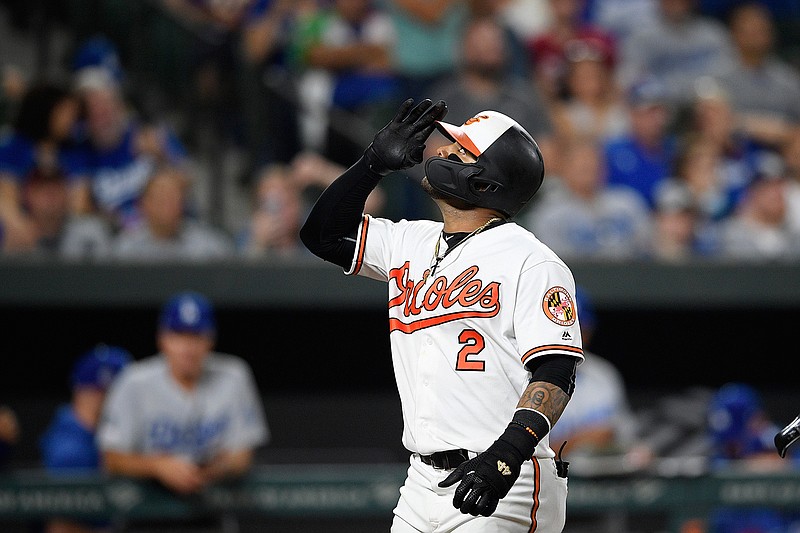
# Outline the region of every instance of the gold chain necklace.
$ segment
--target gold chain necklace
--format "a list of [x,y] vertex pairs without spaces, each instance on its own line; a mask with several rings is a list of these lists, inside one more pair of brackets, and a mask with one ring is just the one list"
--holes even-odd
[[425,271],[422,281],[425,283],[429,276],[433,276],[439,265],[449,252],[472,237],[478,234],[487,228],[491,223],[502,220],[500,217],[493,217],[482,225],[471,232],[453,246],[448,248],[440,257],[439,255],[440,245],[442,237],[441,233],[437,241],[435,247],[433,256],[431,260],[431,267]]

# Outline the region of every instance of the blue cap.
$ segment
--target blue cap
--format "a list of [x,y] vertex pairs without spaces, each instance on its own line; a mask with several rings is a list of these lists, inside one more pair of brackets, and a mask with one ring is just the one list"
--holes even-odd
[[74,365],[71,378],[72,387],[90,387],[104,390],[108,388],[115,377],[133,358],[127,350],[119,347],[100,344],[83,354]]
[[752,418],[761,411],[761,402],[758,394],[751,386],[740,383],[727,383],[720,388],[711,399],[708,415],[708,423],[712,439],[717,443],[722,444],[733,441],[739,441],[748,437],[748,426]]
[[202,294],[195,292],[184,292],[172,296],[163,307],[159,321],[160,330],[201,334],[215,334],[216,326],[213,308],[209,300]]
[[73,73],[90,68],[100,68],[106,70],[117,83],[121,82],[124,76],[118,51],[114,43],[104,36],[99,35],[86,40],[77,51],[73,59],[72,66]]

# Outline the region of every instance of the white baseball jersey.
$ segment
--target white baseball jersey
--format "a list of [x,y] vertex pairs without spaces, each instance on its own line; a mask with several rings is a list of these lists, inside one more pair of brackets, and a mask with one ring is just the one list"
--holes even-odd
[[223,450],[234,451],[253,448],[267,441],[269,433],[251,370],[243,360],[234,356],[212,353],[206,361],[202,376],[195,390],[189,392],[181,388],[172,378],[164,356],[159,355],[131,364],[122,372],[109,391],[98,433],[98,442],[101,450],[148,454],[165,453],[181,456],[200,465]]
[[[439,451],[462,448],[479,453],[487,449],[506,428],[531,377],[524,364],[533,358],[551,354],[566,354],[583,360],[581,338],[573,297],[575,293],[574,279],[568,267],[532,234],[512,221],[467,237],[442,259],[433,275],[429,274],[444,224],[431,221],[393,221],[365,216],[359,229],[354,260],[348,272],[388,282],[390,334],[394,370],[404,417],[403,443],[408,450],[426,455]],[[550,457],[554,455],[545,436],[536,448],[535,457]],[[448,248],[441,237],[439,256]]]

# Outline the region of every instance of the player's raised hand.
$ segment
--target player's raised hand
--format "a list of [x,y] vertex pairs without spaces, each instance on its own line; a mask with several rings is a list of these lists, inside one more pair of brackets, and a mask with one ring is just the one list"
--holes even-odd
[[506,496],[519,475],[522,459],[515,448],[500,438],[484,452],[458,466],[449,476],[439,483],[439,487],[449,487],[461,480],[454,492],[453,505],[465,514],[489,516],[496,510],[499,500]]
[[435,122],[442,119],[447,114],[447,107],[444,101],[440,100],[434,104],[430,99],[425,99],[414,106],[414,99],[408,99],[400,107],[395,117],[383,129],[378,132],[365,153],[366,162],[372,170],[384,176],[393,171],[406,169],[422,162],[425,143],[435,127]]

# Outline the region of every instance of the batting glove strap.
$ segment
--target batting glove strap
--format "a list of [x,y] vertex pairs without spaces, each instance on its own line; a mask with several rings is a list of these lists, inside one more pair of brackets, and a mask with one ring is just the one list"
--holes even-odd
[[372,172],[380,176],[385,176],[392,172],[388,165],[377,153],[372,142],[366,150],[364,154],[364,158],[368,168]]

